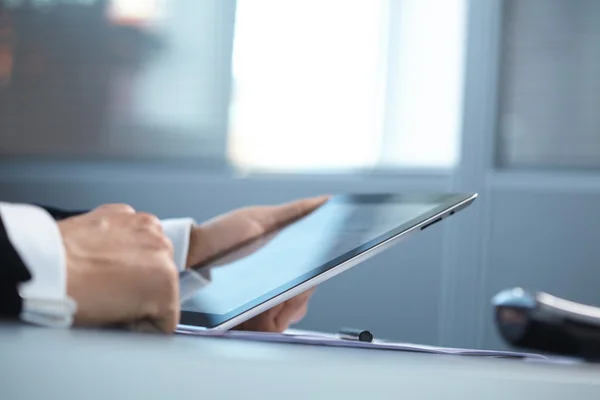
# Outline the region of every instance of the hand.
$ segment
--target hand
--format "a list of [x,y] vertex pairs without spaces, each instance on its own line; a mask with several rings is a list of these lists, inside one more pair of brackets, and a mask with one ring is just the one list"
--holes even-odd
[[[192,229],[187,266],[192,266],[229,251],[242,244],[269,233],[313,211],[328,200],[328,196],[319,197],[300,200],[276,206],[258,206],[239,209],[216,218],[198,226]],[[246,330],[276,332],[281,332],[304,317],[307,310],[308,301],[314,290],[311,289],[247,321],[236,328]]]
[[58,222],[66,252],[67,278],[67,294],[77,302],[76,325],[101,325],[121,323],[149,323],[155,328],[165,332],[173,332],[179,320],[178,273],[173,260],[172,242],[163,234],[159,219],[150,214],[136,213],[130,206],[116,204],[102,206],[88,213]]
[[235,328],[236,330],[274,332],[280,333],[288,329],[290,325],[298,322],[306,315],[308,307],[308,302],[315,289],[313,288],[274,307],[241,324]]

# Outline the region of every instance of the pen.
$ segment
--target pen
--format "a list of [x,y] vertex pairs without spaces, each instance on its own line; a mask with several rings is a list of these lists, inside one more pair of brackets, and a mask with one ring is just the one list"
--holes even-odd
[[353,340],[363,342],[369,342],[369,343],[373,341],[373,337],[372,333],[367,330],[363,330],[359,329],[344,327],[346,328],[341,328],[338,332],[339,337],[344,340]]

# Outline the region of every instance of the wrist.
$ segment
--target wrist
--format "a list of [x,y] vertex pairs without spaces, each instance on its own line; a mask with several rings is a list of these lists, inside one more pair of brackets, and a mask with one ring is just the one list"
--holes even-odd
[[198,225],[193,225],[190,231],[190,238],[189,243],[188,256],[186,262],[186,268],[189,268],[197,264],[201,261],[200,255],[201,253],[201,245],[202,241],[201,237],[202,235],[201,230]]

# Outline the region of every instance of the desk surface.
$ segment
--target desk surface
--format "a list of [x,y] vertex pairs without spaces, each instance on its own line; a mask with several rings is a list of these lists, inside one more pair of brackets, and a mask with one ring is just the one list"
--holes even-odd
[[496,359],[486,359],[353,349],[316,347],[303,345],[245,342],[227,339],[190,337],[89,330],[54,330],[21,325],[0,323],[0,399],[151,399],[184,398],[287,399],[353,398],[372,399],[386,398],[405,399],[489,399],[540,398],[598,399],[600,395],[600,366],[586,365],[556,365]]

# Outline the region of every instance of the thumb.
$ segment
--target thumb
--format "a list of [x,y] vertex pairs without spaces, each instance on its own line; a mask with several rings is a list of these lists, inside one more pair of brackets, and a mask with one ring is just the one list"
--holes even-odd
[[[240,209],[201,224],[192,230],[190,250],[194,253],[187,256],[191,265],[206,262],[236,247],[244,244],[263,235],[271,233],[297,219],[313,211],[328,200],[330,196],[320,196],[295,201],[275,206],[257,206]],[[272,238],[266,238],[263,242],[256,244],[260,247]],[[237,253],[231,256],[236,258],[241,254]]]
[[191,239],[194,244],[189,247],[195,253],[188,257],[192,265],[207,261],[251,240],[272,232],[313,211],[328,200],[330,196],[319,196],[295,201],[275,206],[255,206],[237,210],[208,221],[193,229]]

